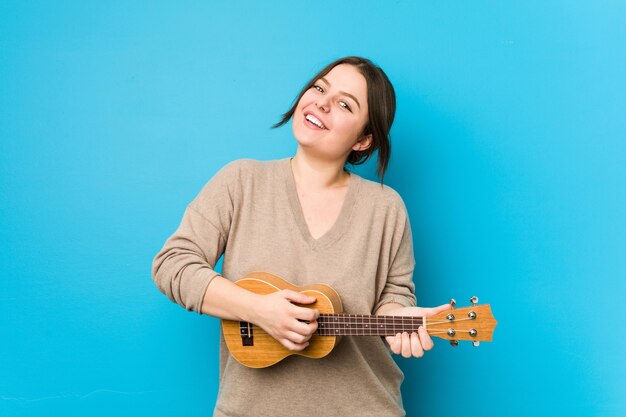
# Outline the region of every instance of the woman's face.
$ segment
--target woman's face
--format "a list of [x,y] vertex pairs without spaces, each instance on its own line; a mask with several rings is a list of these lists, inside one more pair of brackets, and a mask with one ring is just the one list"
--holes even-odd
[[292,128],[297,141],[301,147],[306,148],[307,153],[329,160],[346,159],[352,150],[365,150],[371,139],[358,143],[363,137],[363,132],[368,120],[367,84],[365,78],[354,66],[347,64],[339,64],[323,77],[317,80],[312,87],[303,94],[296,107],[293,117]]

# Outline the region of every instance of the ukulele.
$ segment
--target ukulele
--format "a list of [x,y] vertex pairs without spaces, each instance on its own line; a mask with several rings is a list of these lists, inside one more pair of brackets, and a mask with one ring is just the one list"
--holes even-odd
[[293,354],[302,355],[311,358],[321,358],[329,354],[340,341],[341,336],[389,336],[404,332],[416,332],[420,326],[425,327],[429,335],[449,340],[455,347],[459,340],[472,341],[475,347],[482,341],[491,341],[493,332],[497,322],[493,316],[489,304],[477,305],[478,298],[471,297],[472,307],[454,308],[455,301],[451,300],[452,309],[427,317],[362,315],[344,314],[340,297],[330,286],[323,284],[315,284],[304,286],[296,286],[277,276],[266,272],[252,272],[234,283],[250,291],[263,295],[286,289],[295,291],[317,298],[315,303],[299,306],[317,309],[320,313],[318,320],[318,329],[309,340],[309,344],[303,351],[290,351],[260,327],[251,323],[240,321],[222,320],[222,330],[227,347],[234,358],[243,365],[253,368],[262,368],[270,366]]

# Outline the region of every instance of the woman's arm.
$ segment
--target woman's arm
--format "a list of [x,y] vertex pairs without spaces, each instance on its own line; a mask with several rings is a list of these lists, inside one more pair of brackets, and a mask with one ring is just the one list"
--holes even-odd
[[376,313],[376,315],[392,315],[387,312],[400,308],[405,307],[401,304],[395,303],[388,303],[380,307]]
[[288,349],[295,351],[302,350],[308,346],[308,341],[317,328],[317,319],[320,313],[316,310],[297,306],[291,303],[307,304],[314,303],[316,299],[294,291],[284,290],[265,295],[257,294],[240,287],[224,277],[216,276],[209,285],[206,291],[202,305],[201,313],[224,319],[250,322],[258,325]]
[[240,179],[242,163],[235,161],[222,168],[206,185],[186,209],[178,229],[170,236],[154,259],[152,267],[152,277],[159,290],[174,302],[189,310],[223,319],[246,321],[259,325],[288,349],[300,350],[305,348],[310,337],[317,330],[318,311],[297,306],[291,302],[306,304],[314,302],[314,298],[290,291],[281,291],[267,295],[259,295],[241,288],[219,274],[214,267],[224,252],[233,220],[234,207],[241,198]]

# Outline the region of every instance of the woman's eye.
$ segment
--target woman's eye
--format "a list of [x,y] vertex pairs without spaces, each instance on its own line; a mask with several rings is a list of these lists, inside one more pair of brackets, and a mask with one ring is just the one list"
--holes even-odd
[[341,107],[342,107],[350,111],[351,111],[351,109],[349,105],[345,102],[344,101],[340,101],[339,103]]
[[324,92],[323,88],[317,85],[314,85],[313,88],[314,88],[320,92],[324,93],[322,92]]

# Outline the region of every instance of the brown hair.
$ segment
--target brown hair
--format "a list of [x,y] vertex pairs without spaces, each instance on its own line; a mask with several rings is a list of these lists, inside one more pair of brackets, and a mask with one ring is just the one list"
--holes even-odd
[[289,121],[295,112],[297,105],[304,93],[312,87],[322,77],[327,74],[336,66],[342,64],[348,64],[353,66],[365,77],[367,85],[368,120],[363,133],[365,135],[372,134],[372,142],[370,147],[362,151],[352,151],[349,155],[346,162],[355,165],[360,165],[367,161],[374,152],[378,149],[378,168],[377,172],[382,184],[385,172],[390,158],[391,148],[389,133],[395,114],[396,102],[394,88],[383,70],[366,58],[354,56],[348,56],[337,60],[329,64],[312,78],[300,92],[289,111],[283,114],[281,120],[271,127],[275,128],[280,127]]

